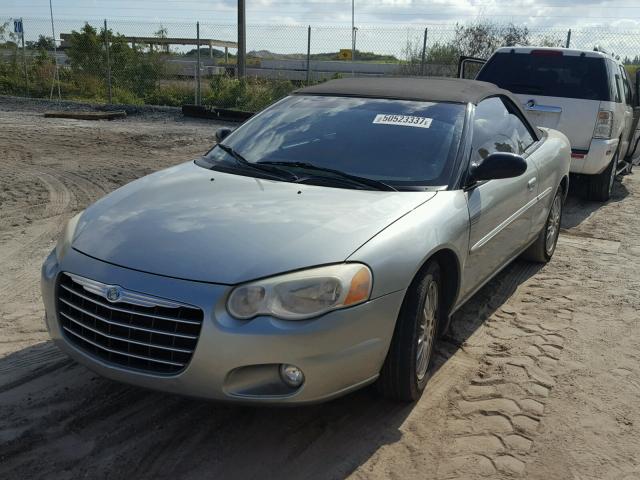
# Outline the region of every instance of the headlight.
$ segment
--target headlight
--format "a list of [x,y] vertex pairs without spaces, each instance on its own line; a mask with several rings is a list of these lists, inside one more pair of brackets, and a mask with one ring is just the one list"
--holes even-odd
[[347,263],[296,272],[254,282],[239,286],[232,291],[227,302],[227,307],[230,314],[239,319],[249,319],[259,315],[268,315],[287,320],[301,320],[321,315],[329,311],[359,304],[368,300],[372,289],[372,274],[367,266],[357,263]]
[[73,240],[77,225],[80,218],[83,212],[80,212],[69,220],[62,233],[58,240],[56,247],[56,256],[59,262],[63,258],[67,251],[70,247]]

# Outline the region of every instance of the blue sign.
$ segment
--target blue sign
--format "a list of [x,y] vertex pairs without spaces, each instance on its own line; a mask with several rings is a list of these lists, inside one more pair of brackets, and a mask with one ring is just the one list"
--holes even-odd
[[14,20],[14,32],[17,33],[23,33],[23,26],[21,18],[20,20]]

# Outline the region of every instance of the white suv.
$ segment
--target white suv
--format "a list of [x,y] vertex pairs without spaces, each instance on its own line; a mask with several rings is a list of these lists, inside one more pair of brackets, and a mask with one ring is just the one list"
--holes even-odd
[[478,74],[477,79],[493,83],[514,93],[535,125],[560,130],[569,138],[572,146],[571,172],[588,176],[588,197],[594,200],[605,201],[609,199],[616,174],[630,172],[632,164],[630,158],[637,144],[634,140],[640,109],[633,109],[637,101],[634,95],[631,81],[623,65],[613,57],[601,51],[592,51],[558,48],[516,47],[505,47],[497,50],[486,63]]

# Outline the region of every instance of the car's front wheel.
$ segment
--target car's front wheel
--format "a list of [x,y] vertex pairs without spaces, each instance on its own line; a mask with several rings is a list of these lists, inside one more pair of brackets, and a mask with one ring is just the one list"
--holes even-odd
[[408,289],[398,318],[389,350],[378,381],[378,389],[386,397],[401,401],[416,401],[426,386],[438,329],[443,314],[442,301],[442,287],[439,263],[432,261],[426,264]]

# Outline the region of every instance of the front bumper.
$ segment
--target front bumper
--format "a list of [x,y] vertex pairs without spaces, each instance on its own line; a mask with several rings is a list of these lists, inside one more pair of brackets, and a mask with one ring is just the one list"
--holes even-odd
[[[74,359],[101,375],[115,380],[147,388],[201,398],[252,403],[276,403],[293,404],[323,401],[343,394],[372,382],[376,379],[389,347],[396,320],[404,295],[404,290],[389,294],[352,308],[331,312],[317,319],[293,322],[261,317],[248,321],[237,321],[226,313],[225,302],[231,287],[175,279],[135,271],[112,265],[70,250],[60,265],[53,251],[42,266],[42,293],[45,306],[47,328],[56,345]],[[184,370],[175,375],[162,375],[131,370],[108,363],[78,348],[63,336],[56,309],[56,279],[62,270],[105,283],[120,285],[124,288],[200,307],[205,314],[199,339],[191,360]],[[305,381],[301,387],[284,393],[269,387],[279,380],[277,367],[281,364],[292,364],[304,371]]]
[[619,139],[613,139],[607,140],[605,139],[592,139],[588,152],[584,152],[584,157],[576,158],[572,156],[570,170],[573,173],[592,175],[598,174],[605,170],[611,161],[618,147]]

